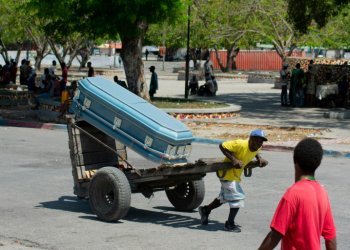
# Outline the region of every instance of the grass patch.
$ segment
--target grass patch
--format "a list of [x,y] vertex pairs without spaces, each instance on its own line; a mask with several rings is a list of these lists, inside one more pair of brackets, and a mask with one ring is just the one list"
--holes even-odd
[[224,103],[223,103],[207,101],[193,100],[178,98],[167,98],[155,97],[152,102],[152,104],[159,108],[164,109],[197,109],[224,108],[230,106]]

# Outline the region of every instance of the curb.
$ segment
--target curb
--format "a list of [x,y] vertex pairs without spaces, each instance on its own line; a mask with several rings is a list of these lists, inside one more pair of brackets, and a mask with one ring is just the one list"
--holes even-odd
[[0,118],[0,126],[4,126],[21,127],[33,128],[42,129],[47,129],[51,130],[58,129],[62,129],[66,130],[67,128],[68,127],[64,124],[49,123],[31,122],[16,120],[6,119]]
[[[292,152],[295,148],[291,146],[271,145],[264,145],[262,149],[263,151],[267,151],[286,152]],[[346,151],[340,151],[324,149],[323,151],[324,155],[324,156],[335,157],[341,157],[350,158],[350,152]],[[205,138],[195,137],[194,142],[198,143],[218,145],[225,141],[226,140],[215,139],[211,139]]]
[[[16,120],[6,119],[0,118],[0,126],[4,126],[21,127],[41,129],[58,130],[67,130],[67,124],[45,123],[35,122],[31,122]],[[294,150],[294,147],[290,146],[272,145],[264,145],[263,148],[264,151],[290,152]],[[324,149],[324,156],[335,157],[341,157],[350,158],[350,152],[344,151],[340,151],[330,150]],[[205,144],[218,145],[225,141],[220,139],[212,139],[199,137],[195,137],[194,140],[195,143]]]

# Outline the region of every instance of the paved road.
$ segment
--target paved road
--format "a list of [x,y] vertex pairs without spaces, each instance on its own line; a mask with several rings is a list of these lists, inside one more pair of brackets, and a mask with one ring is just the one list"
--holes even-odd
[[[162,191],[149,200],[138,194],[132,195],[131,208],[126,218],[117,223],[106,223],[99,220],[91,212],[88,202],[77,200],[72,193],[72,182],[67,143],[67,136],[65,130],[51,130],[5,127],[0,127],[0,158],[0,188],[1,192],[0,213],[0,245],[4,249],[142,249],[256,249],[268,231],[268,226],[277,203],[284,190],[293,182],[292,153],[263,152],[263,156],[271,162],[268,168],[254,171],[253,176],[243,180],[243,187],[247,194],[246,207],[238,213],[237,222],[243,226],[243,233],[237,234],[223,231],[223,224],[228,214],[228,206],[223,206],[212,212],[208,226],[201,226],[197,211],[186,213],[175,211]],[[349,158],[330,158],[326,157],[316,177],[328,188],[338,230],[338,249],[350,249],[348,234],[350,227],[350,201],[348,197]],[[195,160],[201,157],[216,157],[220,155],[217,146],[195,144],[191,160]],[[205,177],[206,193],[204,203],[210,202],[217,194],[219,185],[215,174],[209,174]],[[130,153],[133,165],[141,168],[149,164],[139,156]]]

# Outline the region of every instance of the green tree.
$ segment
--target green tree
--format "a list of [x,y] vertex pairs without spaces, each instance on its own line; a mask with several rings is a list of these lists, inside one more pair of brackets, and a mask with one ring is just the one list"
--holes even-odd
[[254,2],[254,6],[255,11],[250,15],[249,20],[251,24],[252,29],[249,31],[259,34],[263,40],[269,43],[272,43],[276,51],[283,61],[287,58],[286,57],[291,55],[297,44],[297,33],[294,28],[292,23],[289,22],[287,12],[287,3],[283,0],[259,0]]
[[[218,62],[222,71],[226,72],[236,68],[235,59],[239,51],[239,47],[243,44],[243,39],[249,28],[248,18],[251,14],[253,10],[252,5],[253,0],[244,1],[242,0],[234,0],[229,1],[225,0],[210,1],[202,0],[195,0],[194,3],[195,7],[194,10],[196,18],[194,21],[194,32],[196,32],[199,40],[202,44],[206,44],[210,48],[214,48],[216,53]],[[218,55],[218,50],[224,47],[227,51],[226,65],[223,64],[221,59]]]
[[[25,5],[27,10],[31,11],[36,19],[41,21],[36,23],[37,27],[46,36],[41,40],[48,44],[60,64],[65,62],[67,67],[70,67],[74,58],[78,58],[78,59],[83,67],[87,61],[89,53],[85,53],[90,50],[92,44],[89,39],[91,39],[91,32],[86,32],[86,23],[85,25],[86,16],[77,14],[82,12],[77,1],[69,1],[71,0],[57,2],[41,0],[25,0],[29,3]],[[82,58],[79,60],[78,56]]]
[[25,30],[21,24],[19,19],[17,17],[17,7],[18,5],[16,1],[12,1],[0,0],[0,17],[1,15],[0,22],[0,53],[5,61],[9,61],[8,48],[7,50],[8,45],[17,45],[17,50],[16,61],[17,63],[21,52],[22,45],[26,37]]
[[308,32],[301,37],[301,44],[303,44],[310,47],[313,53],[317,57],[317,53],[314,53],[315,52],[314,48],[336,49],[336,50],[343,49],[348,49],[350,46],[350,4],[343,6],[343,7],[336,16],[330,17],[326,25],[321,28],[314,22],[308,27]]
[[141,52],[144,36],[148,28],[149,24],[161,22],[167,18],[175,18],[179,9],[183,6],[183,0],[121,0],[117,1],[109,0],[104,1],[96,0],[63,0],[59,1],[43,0],[34,0],[38,9],[52,20],[45,30],[49,32],[49,28],[53,29],[58,33],[69,36],[75,32],[79,32],[85,36],[89,37],[93,40],[103,37],[107,37],[112,41],[119,35],[122,42],[122,48],[121,55],[129,88],[133,92],[147,99],[148,97],[147,85],[144,76],[144,67],[141,56]]
[[291,21],[296,29],[302,33],[307,33],[309,25],[310,26],[313,20],[317,23],[320,28],[326,25],[328,21],[331,16],[335,16],[350,0],[314,0],[310,1],[300,0],[288,0],[288,14]]

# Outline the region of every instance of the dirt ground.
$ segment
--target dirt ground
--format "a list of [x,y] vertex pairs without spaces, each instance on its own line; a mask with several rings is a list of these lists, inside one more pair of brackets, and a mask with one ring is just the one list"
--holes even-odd
[[230,123],[223,123],[201,122],[186,122],[186,124],[191,130],[194,136],[215,139],[243,138],[247,138],[252,130],[259,128],[264,130],[267,135],[269,142],[275,142],[298,141],[304,137],[324,138],[324,133],[328,131],[325,129],[300,128],[292,127],[280,127],[261,125],[234,124]]

